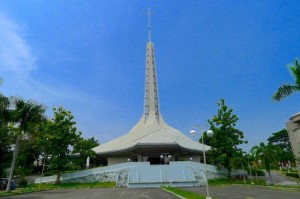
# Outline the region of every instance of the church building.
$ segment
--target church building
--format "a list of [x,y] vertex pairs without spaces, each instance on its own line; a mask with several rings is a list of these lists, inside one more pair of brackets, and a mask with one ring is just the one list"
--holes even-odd
[[100,161],[105,165],[110,165],[127,162],[127,161],[142,162],[150,162],[150,164],[167,164],[171,161],[181,161],[192,160],[196,162],[200,162],[202,152],[210,149],[210,147],[194,141],[190,138],[178,130],[168,125],[164,120],[160,111],[157,81],[155,56],[154,49],[154,45],[151,40],[150,17],[151,12],[148,9],[148,40],[146,50],[145,88],[144,89],[144,111],[139,121],[127,134],[93,148],[96,153],[98,161]]

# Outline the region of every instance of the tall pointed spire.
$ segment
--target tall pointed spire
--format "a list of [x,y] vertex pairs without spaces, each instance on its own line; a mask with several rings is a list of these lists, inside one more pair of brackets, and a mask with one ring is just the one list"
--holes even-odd
[[146,63],[145,84],[145,89],[144,94],[145,92],[144,109],[144,114],[145,122],[150,118],[155,120],[155,121],[159,122],[160,118],[159,105],[158,95],[158,91],[156,75],[156,68],[155,63],[154,48],[153,44],[151,41],[150,17],[153,12],[150,11],[150,8],[148,8],[148,34],[149,40],[147,44],[146,55]]
[[148,7],[148,13],[147,11],[148,19],[148,35],[149,43],[151,40],[151,15],[155,13],[150,11],[150,7]]
[[144,113],[140,119],[128,133],[109,142],[103,144],[97,147],[93,148],[97,155],[107,161],[108,165],[119,163],[126,161],[128,157],[135,157],[139,162],[147,160],[154,164],[159,163],[160,157],[162,153],[172,153],[173,159],[182,159],[184,160],[192,155],[198,159],[200,159],[200,152],[210,148],[206,145],[204,150],[202,144],[195,142],[179,131],[165,123],[159,109],[159,105],[158,88],[156,74],[156,66],[155,61],[154,46],[151,40],[150,17],[152,13],[148,7],[148,39],[146,51],[146,66],[145,79],[144,102]]

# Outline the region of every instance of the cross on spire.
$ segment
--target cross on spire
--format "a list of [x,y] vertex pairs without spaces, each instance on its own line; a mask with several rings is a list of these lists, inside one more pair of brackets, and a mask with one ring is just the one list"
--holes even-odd
[[155,14],[155,12],[151,12],[150,9],[150,7],[148,7],[148,12],[146,13],[148,16],[148,33],[149,43],[151,40],[151,28],[150,24],[151,20],[150,19],[152,14]]

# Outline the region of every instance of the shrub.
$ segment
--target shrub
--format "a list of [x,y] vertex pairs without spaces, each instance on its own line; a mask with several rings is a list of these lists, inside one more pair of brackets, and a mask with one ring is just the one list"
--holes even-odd
[[[254,177],[257,173],[257,176],[265,176],[265,172],[263,170],[257,169],[252,169],[251,168],[251,172]],[[247,173],[250,174],[250,171],[248,170],[247,169]]]
[[28,183],[26,179],[25,178],[21,178],[19,184],[20,187],[26,187]]
[[286,173],[286,176],[295,177],[295,178],[299,178],[299,174],[297,173]]

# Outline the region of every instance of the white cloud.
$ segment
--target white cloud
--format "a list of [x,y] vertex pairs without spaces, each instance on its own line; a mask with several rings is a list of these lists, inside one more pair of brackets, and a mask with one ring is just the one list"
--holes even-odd
[[[51,109],[55,106],[62,106],[71,111],[76,117],[78,124],[78,128],[84,132],[88,132],[88,136],[92,136],[97,134],[98,130],[94,128],[94,124],[104,125],[106,116],[112,111],[117,111],[118,107],[104,99],[100,99],[93,95],[87,93],[83,90],[79,90],[76,86],[67,84],[67,82],[62,82],[55,79],[55,77],[45,74],[42,67],[38,67],[36,62],[37,58],[32,52],[29,41],[24,36],[26,33],[17,22],[13,21],[7,16],[0,13],[0,77],[4,79],[4,83],[0,87],[0,92],[8,96],[19,96],[25,99],[31,99],[39,103],[42,103],[48,107],[48,114],[52,113]],[[36,77],[43,74],[43,79],[39,81]]]
[[20,77],[23,77],[29,74],[33,70],[37,69],[36,60],[30,49],[30,47],[22,36],[22,31],[18,24],[13,21],[6,16],[0,13],[0,66],[1,64],[0,71],[2,73],[10,72]]

